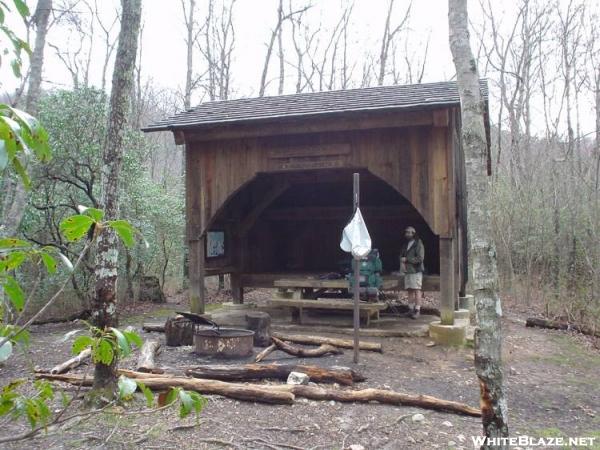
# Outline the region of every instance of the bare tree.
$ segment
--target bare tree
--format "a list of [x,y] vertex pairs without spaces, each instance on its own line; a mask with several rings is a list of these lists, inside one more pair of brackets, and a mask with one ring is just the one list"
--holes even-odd
[[[119,178],[124,148],[123,138],[130,107],[130,95],[132,88],[141,16],[141,0],[122,0],[121,25],[113,75],[108,126],[103,152],[102,173],[102,194],[101,203],[107,219],[115,219],[119,217]],[[92,318],[96,326],[103,330],[116,324],[116,299],[118,256],[118,241],[114,231],[110,229],[100,230],[96,259],[96,274],[95,295],[92,302]],[[116,357],[111,364],[98,363],[95,367],[94,378],[94,392],[111,400],[116,393]]]
[[[311,6],[305,6],[296,10],[291,10],[285,14],[283,12],[283,0],[280,0],[278,4],[277,15],[277,21],[276,26],[272,30],[269,42],[267,45],[267,49],[259,86],[259,95],[260,97],[264,96],[266,87],[268,83],[267,80],[269,65],[276,39],[281,35],[281,30],[285,22],[292,19],[296,15],[301,14],[310,8]],[[279,79],[281,88],[283,75],[281,63],[280,65],[280,74]]]
[[199,83],[210,100],[224,100],[229,98],[231,90],[231,60],[235,43],[235,30],[233,24],[233,15],[235,0],[223,1],[221,5],[221,10],[215,13],[215,0],[208,0],[208,11],[205,22],[200,32],[203,39],[197,39],[197,46],[203,58],[206,69],[192,84]]
[[[501,355],[502,334],[501,329],[501,305],[498,293],[496,255],[493,241],[489,208],[489,183],[486,176],[487,156],[487,143],[484,120],[484,103],[480,92],[479,77],[475,60],[472,53],[469,40],[467,0],[449,0],[449,40],[457,75],[457,81],[461,104],[462,140],[466,170],[469,243],[469,255],[472,278],[472,288],[475,298],[477,313],[477,326],[475,334],[475,362],[476,372],[479,379],[483,429],[487,438],[498,438],[508,436],[508,411],[504,389]],[[505,447],[501,445],[493,445],[494,448]]]
[[393,43],[396,36],[407,26],[410,16],[412,1],[408,6],[399,24],[392,29],[391,22],[395,0],[389,0],[388,8],[384,28],[384,32],[382,38],[379,59],[379,64],[378,85],[383,85],[385,77],[387,73],[387,66],[391,44]]
[[101,15],[98,8],[98,0],[94,0],[94,17],[99,26],[102,31],[104,48],[105,48],[103,66],[102,64],[101,89],[104,91],[106,87],[106,76],[108,69],[109,63],[117,43],[117,39],[113,32],[114,29],[119,20],[119,15],[118,10],[115,14],[114,17],[110,23],[106,23],[101,19]]
[[197,80],[193,80],[193,58],[194,48],[201,30],[198,29],[198,25],[195,18],[196,8],[196,0],[181,0],[181,3],[185,21],[186,33],[185,44],[186,42],[186,77],[184,95],[184,108],[188,110],[191,106],[191,97]]

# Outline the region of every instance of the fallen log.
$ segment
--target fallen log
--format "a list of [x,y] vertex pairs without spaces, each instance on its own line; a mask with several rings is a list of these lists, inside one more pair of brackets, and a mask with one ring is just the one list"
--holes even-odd
[[[369,388],[360,390],[325,389],[318,387],[302,385],[258,385],[231,383],[221,381],[163,375],[159,376],[151,374],[126,370],[119,370],[120,374],[142,381],[148,388],[159,391],[179,387],[205,394],[213,394],[241,400],[269,403],[291,404],[296,396],[314,400],[321,400],[345,402],[377,402],[385,404],[411,406],[466,415],[474,417],[481,417],[481,410],[462,403],[441,399],[431,396],[400,393],[395,391]],[[92,386],[93,378],[76,375],[57,375],[42,373],[36,373],[36,377],[56,381],[60,381],[75,385]]]
[[475,417],[481,417],[481,410],[462,403],[441,399],[426,395],[415,395],[402,393],[390,390],[374,389],[352,390],[330,389],[304,385],[273,385],[269,387],[274,390],[293,393],[297,397],[301,397],[314,400],[322,400],[344,402],[377,402],[385,404],[419,407],[421,408],[454,413]]
[[144,323],[142,326],[142,330],[146,332],[165,332],[165,324],[155,323]]
[[49,373],[54,374],[60,374],[68,372],[72,369],[77,367],[85,362],[91,355],[91,349],[85,349],[77,355],[60,364],[57,365],[50,369]]
[[160,343],[155,340],[148,340],[144,342],[140,352],[137,363],[137,372],[143,372],[157,374],[164,373],[164,369],[156,367],[155,357],[159,353],[160,349]]
[[276,345],[272,344],[270,346],[266,348],[257,355],[255,359],[255,362],[261,362],[264,358],[277,349]]
[[[316,345],[328,344],[336,347],[348,349],[353,349],[353,340],[349,340],[319,336],[314,336],[290,334],[285,334],[273,331],[272,336],[282,340],[301,344]],[[359,350],[382,352],[382,346],[380,343],[364,341],[359,341]]]
[[[135,379],[140,379],[147,388],[158,391],[162,391],[178,387],[203,394],[219,395],[239,400],[275,404],[292,404],[295,398],[294,393],[270,389],[266,386],[262,386],[223,382],[223,381],[171,376],[163,376],[139,372],[127,371],[118,371],[122,374]],[[35,373],[36,378],[59,381],[79,386],[92,386],[93,378],[76,375],[57,375],[41,373]]]
[[[291,404],[297,396],[314,400],[322,400],[344,402],[378,402],[384,404],[410,406],[439,411],[450,412],[475,417],[481,417],[481,410],[462,403],[441,399],[426,395],[406,394],[390,390],[374,389],[351,390],[345,389],[326,389],[318,387],[302,385],[256,385],[232,383],[214,380],[209,380],[172,376],[157,376],[152,374],[123,370],[119,370],[120,373],[134,379],[139,379],[147,387],[153,390],[167,390],[174,387],[179,387],[205,394],[213,394],[242,400],[269,403]],[[35,377],[56,381],[60,381],[75,385],[92,386],[93,378],[76,375],[56,375],[41,373],[37,373]]]
[[351,385],[356,381],[364,381],[365,377],[350,368],[342,367],[333,368],[329,369],[311,365],[277,364],[248,364],[244,365],[207,365],[195,366],[185,370],[186,375],[197,378],[210,379],[226,381],[242,381],[268,379],[272,379],[287,380],[288,376],[290,372],[302,372],[309,376],[311,381],[318,383],[337,383],[341,385]]
[[600,337],[600,330],[595,330],[588,327],[575,325],[566,322],[551,320],[552,319],[534,318],[526,318],[526,327],[534,327],[567,331],[575,331],[585,335]]
[[276,337],[272,337],[272,342],[277,348],[277,349],[294,356],[301,357],[318,357],[323,356],[329,354],[340,354],[344,352],[341,349],[335,346],[328,344],[323,344],[316,348],[302,348],[288,343],[281,340]]

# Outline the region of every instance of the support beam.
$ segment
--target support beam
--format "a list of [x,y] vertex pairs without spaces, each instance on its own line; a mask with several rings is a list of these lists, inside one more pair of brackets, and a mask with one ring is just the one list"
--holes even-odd
[[440,296],[441,302],[440,309],[442,325],[454,325],[454,315],[455,299],[456,295],[454,277],[455,272],[454,257],[454,250],[453,239],[440,237],[439,241],[440,257]]
[[283,181],[272,188],[254,207],[240,223],[238,230],[238,234],[242,237],[246,235],[251,228],[256,222],[260,216],[268,207],[274,201],[290,187],[290,183],[287,181]]
[[205,311],[205,287],[204,283],[205,271],[205,236],[199,237],[201,238],[189,240],[188,244],[189,250],[189,299],[191,312],[202,315]]
[[237,271],[230,274],[230,285],[234,304],[243,304],[244,298],[243,286],[241,282],[241,273]]

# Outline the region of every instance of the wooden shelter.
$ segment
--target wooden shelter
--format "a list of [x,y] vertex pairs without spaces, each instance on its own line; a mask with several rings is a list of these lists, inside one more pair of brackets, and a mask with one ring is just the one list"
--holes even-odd
[[[186,164],[186,201],[191,311],[202,312],[204,308],[204,276],[230,272],[234,301],[243,302],[243,287],[273,287],[274,279],[293,275],[309,276],[337,271],[340,260],[347,256],[339,248],[341,232],[352,213],[352,172],[361,172],[361,207],[375,248],[379,249],[385,272],[397,271],[404,227],[413,225],[424,242],[426,250],[425,290],[441,290],[442,308],[452,312],[458,292],[463,292],[467,277],[464,162],[460,142],[460,101],[455,81],[412,85],[380,87],[208,102],[148,126],[144,131],[173,131],[176,144],[185,144]],[[482,81],[482,92],[487,95],[487,85]]]

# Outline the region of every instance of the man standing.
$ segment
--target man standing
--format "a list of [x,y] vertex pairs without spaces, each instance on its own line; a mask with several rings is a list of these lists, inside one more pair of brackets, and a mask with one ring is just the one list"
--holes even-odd
[[405,243],[402,248],[400,258],[400,270],[404,275],[405,288],[408,293],[408,300],[410,313],[410,317],[414,319],[418,318],[420,314],[421,300],[422,278],[424,267],[424,247],[422,242],[417,235],[414,227],[410,226],[405,229]]

